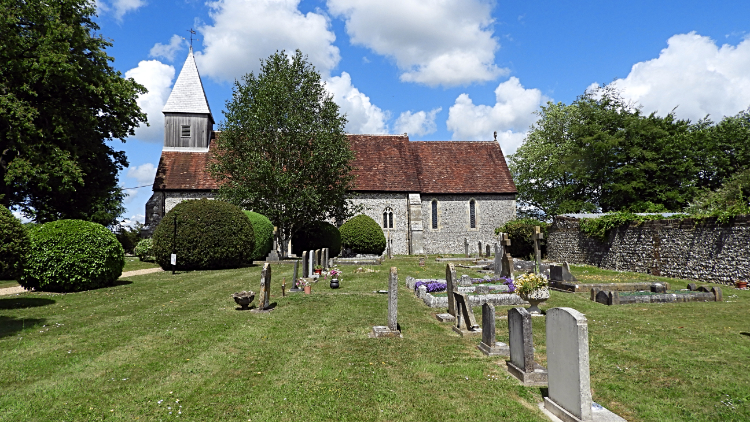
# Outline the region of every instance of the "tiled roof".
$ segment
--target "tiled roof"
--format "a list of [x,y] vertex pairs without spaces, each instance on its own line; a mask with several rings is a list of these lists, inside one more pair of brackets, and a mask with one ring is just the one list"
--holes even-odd
[[[348,135],[355,157],[355,191],[404,192],[431,194],[513,194],[517,192],[498,142],[430,141],[409,141],[406,135]],[[177,190],[218,189],[218,184],[208,173],[209,153],[191,152],[163,151],[153,186],[154,190]]]
[[204,90],[192,50],[191,48],[183,67],[175,83],[171,93],[162,111],[164,113],[170,112],[181,113],[190,113],[209,114],[212,121],[211,111]]

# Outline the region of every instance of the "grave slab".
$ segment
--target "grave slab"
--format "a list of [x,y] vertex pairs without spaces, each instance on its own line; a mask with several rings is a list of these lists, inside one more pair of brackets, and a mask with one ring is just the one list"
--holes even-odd
[[435,315],[438,321],[443,322],[452,322],[456,319],[455,318],[454,316],[448,313],[440,313]]

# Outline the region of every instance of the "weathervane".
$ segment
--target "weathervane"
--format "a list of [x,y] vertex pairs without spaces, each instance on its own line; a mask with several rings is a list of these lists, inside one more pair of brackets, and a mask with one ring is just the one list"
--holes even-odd
[[[196,31],[191,28],[187,31],[191,34],[190,37],[190,45],[192,51],[193,41],[193,35],[197,34],[196,33]],[[198,40],[197,38],[194,40]]]

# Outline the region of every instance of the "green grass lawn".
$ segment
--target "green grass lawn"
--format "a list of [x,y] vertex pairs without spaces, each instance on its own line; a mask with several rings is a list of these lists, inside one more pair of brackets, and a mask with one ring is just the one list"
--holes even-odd
[[157,268],[160,266],[153,262],[146,262],[140,261],[139,257],[129,256],[125,256],[125,265],[123,269],[123,272],[152,268]]
[[[439,323],[433,315],[440,310],[428,308],[404,287],[405,276],[444,278],[445,264],[429,259],[425,269],[418,268],[418,257],[397,257],[369,273],[353,274],[354,267],[345,266],[340,290],[331,290],[322,282],[313,286],[313,295],[295,294],[281,297],[281,278],[291,285],[292,265],[273,264],[272,300],[277,307],[266,315],[237,310],[230,293],[251,289],[258,292],[260,267],[221,271],[167,272],[125,278],[118,286],[73,294],[29,293],[0,299],[0,417],[2,421],[189,420],[267,421],[271,420],[432,421],[456,420],[545,421],[536,404],[542,400],[542,389],[522,387],[504,371],[504,358],[488,358],[475,349],[480,339],[458,337],[448,324]],[[586,314],[589,322],[593,400],[631,421],[750,421],[750,378],[746,374],[750,345],[748,315],[750,292],[723,287],[725,302],[606,306],[588,301],[588,294],[554,293],[542,307],[569,306]],[[372,325],[386,325],[387,297],[373,291],[386,288],[389,266],[399,267],[399,318],[403,339],[369,339]],[[537,360],[545,364],[544,318],[533,318]],[[497,340],[507,342],[507,322],[497,319]],[[498,318],[507,314],[508,307],[497,307]],[[477,319],[481,319],[481,308],[474,308]]]

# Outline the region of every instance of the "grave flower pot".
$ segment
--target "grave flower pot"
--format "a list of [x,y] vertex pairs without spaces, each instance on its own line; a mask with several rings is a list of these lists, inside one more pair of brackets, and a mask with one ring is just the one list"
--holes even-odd
[[311,294],[311,286],[307,285],[305,286],[304,287],[304,293],[307,294]]
[[320,275],[322,273],[322,269],[314,269],[314,271],[313,269],[314,273]]
[[739,281],[735,282],[736,287],[740,289],[746,289],[747,287],[748,282],[746,281]]
[[332,278],[330,282],[330,288],[333,289],[339,288],[339,279],[337,278]]
[[541,314],[541,309],[537,306],[541,303],[549,299],[550,295],[548,287],[543,287],[543,288],[535,290],[529,293],[524,294],[524,293],[518,294],[521,298],[529,302],[531,306],[526,310],[531,314]]
[[254,299],[255,293],[251,291],[242,291],[244,292],[234,293],[232,296],[237,304],[241,306],[241,309],[245,310],[248,309],[249,305]]

